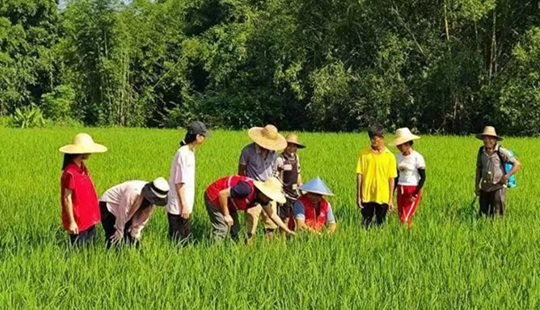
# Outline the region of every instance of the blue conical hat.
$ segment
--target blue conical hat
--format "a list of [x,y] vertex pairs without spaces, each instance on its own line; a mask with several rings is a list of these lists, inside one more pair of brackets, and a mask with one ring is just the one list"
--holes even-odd
[[318,177],[315,178],[300,186],[299,189],[300,190],[307,192],[319,194],[324,195],[333,195],[333,194],[328,188],[326,184]]

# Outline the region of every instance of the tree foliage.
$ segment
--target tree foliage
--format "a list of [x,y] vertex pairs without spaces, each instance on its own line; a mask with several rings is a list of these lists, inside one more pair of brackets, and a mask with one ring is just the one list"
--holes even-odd
[[90,125],[151,126],[177,127],[197,118],[219,127],[239,128],[271,122],[284,129],[348,131],[366,127],[375,121],[390,129],[406,125],[422,132],[459,133],[475,132],[488,123],[497,126],[504,134],[533,135],[540,133],[540,96],[539,92],[540,8],[537,1],[524,0],[364,0],[296,1],[272,0],[156,0],[72,0],[60,9],[53,0],[5,0],[0,5],[0,115],[11,115],[18,108],[35,105],[50,119],[71,117]]

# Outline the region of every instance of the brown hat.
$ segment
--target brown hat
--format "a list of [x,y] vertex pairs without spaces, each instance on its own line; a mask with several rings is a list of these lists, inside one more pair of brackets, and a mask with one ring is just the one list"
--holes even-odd
[[295,134],[288,134],[286,138],[287,143],[293,144],[297,146],[298,148],[302,149],[306,147],[305,145],[301,144],[298,140],[298,136]]
[[476,135],[477,138],[481,140],[482,140],[484,136],[488,136],[493,137],[497,139],[497,141],[502,141],[503,139],[502,137],[498,136],[494,127],[492,126],[486,126],[484,129],[483,133],[479,134]]
[[258,145],[266,149],[274,151],[286,149],[287,145],[287,140],[280,134],[278,132],[277,128],[273,125],[267,125],[264,127],[254,127],[248,130],[248,134],[253,141]]

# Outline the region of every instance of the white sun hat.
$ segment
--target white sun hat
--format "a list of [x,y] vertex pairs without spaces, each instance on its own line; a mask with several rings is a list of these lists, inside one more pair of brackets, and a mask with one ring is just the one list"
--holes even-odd
[[412,134],[412,133],[409,128],[406,127],[397,129],[396,134],[396,138],[389,144],[393,146],[397,146],[405,143],[410,141],[420,139],[420,137],[416,135]]

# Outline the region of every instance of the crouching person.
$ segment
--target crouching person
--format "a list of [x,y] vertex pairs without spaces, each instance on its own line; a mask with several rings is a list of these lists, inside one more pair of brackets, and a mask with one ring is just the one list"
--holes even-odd
[[163,206],[167,204],[167,195],[169,191],[169,184],[165,179],[160,177],[151,182],[135,180],[122,183],[111,188],[104,193],[100,199],[101,222],[106,236],[107,249],[114,245],[124,244],[138,247],[142,230],[145,226],[150,218],[156,206]]
[[299,187],[299,189],[305,193],[297,199],[294,205],[294,210],[297,227],[301,230],[312,232],[320,233],[327,227],[326,233],[331,234],[336,230],[336,221],[330,203],[326,200],[324,196],[334,195],[333,194],[322,180],[318,177]]
[[[283,222],[272,207],[272,201],[280,203],[285,203],[286,199],[282,191],[282,184],[277,178],[271,177],[263,182],[254,180],[244,176],[236,175],[222,178],[209,185],[205,192],[205,204],[213,230],[213,236],[214,240],[219,241],[225,239],[229,234],[236,242],[239,238],[239,228],[238,211],[248,212],[247,210],[260,204],[263,210],[271,220],[288,234],[295,234]],[[254,230],[257,224],[256,220],[246,221],[248,233]],[[255,237],[249,233],[246,238],[246,242],[248,243]]]

